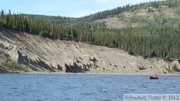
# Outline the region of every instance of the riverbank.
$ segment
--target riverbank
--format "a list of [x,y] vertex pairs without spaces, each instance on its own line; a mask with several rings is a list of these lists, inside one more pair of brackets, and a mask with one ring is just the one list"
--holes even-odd
[[[148,74],[134,73],[94,73],[90,72],[80,73],[73,73],[59,72],[25,72],[21,71],[17,72],[18,71],[14,72],[0,72],[0,74],[31,74],[29,75],[33,74],[31,75],[36,74],[41,74],[56,75],[62,75],[60,74],[65,75],[131,75],[129,76],[136,75],[142,75],[146,76],[155,75],[151,73],[150,75],[150,73]],[[173,74],[156,74],[159,76],[180,76],[180,73],[175,73]]]

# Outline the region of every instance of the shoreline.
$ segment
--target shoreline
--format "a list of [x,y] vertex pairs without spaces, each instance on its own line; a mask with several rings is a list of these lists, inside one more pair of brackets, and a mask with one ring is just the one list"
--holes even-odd
[[[0,72],[0,74],[29,74],[29,75],[33,74],[31,75],[36,74],[43,74],[41,75],[45,74],[49,74],[50,76],[50,74],[55,75],[123,75],[121,76],[125,75],[129,76],[127,75],[131,76],[135,75],[139,76],[137,75],[142,76],[146,76],[155,75],[153,74],[147,74],[141,73],[143,74],[139,73],[99,73],[93,72],[95,73],[90,72],[80,73],[73,73],[59,72],[28,72],[17,71],[13,72]],[[175,73],[177,74],[156,74],[159,76],[180,76],[180,72],[179,74]]]

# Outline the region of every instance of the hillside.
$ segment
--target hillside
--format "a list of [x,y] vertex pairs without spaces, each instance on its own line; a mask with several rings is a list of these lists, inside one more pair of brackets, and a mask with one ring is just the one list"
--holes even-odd
[[82,43],[81,42],[67,41],[53,40],[36,35],[32,35],[27,33],[11,30],[0,26],[0,46],[1,56],[2,57],[0,61],[1,63],[1,71],[13,71],[20,72],[18,71],[35,72],[71,72],[104,73],[110,73],[133,74],[152,74],[157,73],[159,74],[174,73],[173,66],[180,67],[179,61],[171,61],[160,59],[154,59],[156,58],[149,59],[145,59],[140,56],[134,56],[130,55],[126,52],[115,48],[110,48],[102,46],[98,46]]
[[167,59],[180,59],[180,55],[179,48],[180,42],[179,38],[180,34],[179,6],[180,2],[179,0],[168,0],[164,1],[145,3],[129,6],[131,5],[127,5],[123,7],[119,7],[115,9],[101,12],[91,15],[80,18],[56,17],[44,16],[21,14],[11,14],[11,11],[9,9],[9,13],[5,14],[4,11],[1,11],[0,24],[3,26],[13,29],[27,32],[39,35],[53,39],[68,40],[78,41],[82,42],[111,47],[118,48],[126,51],[132,55],[139,55],[145,58],[151,58],[153,57]]
[[164,1],[144,3],[134,5],[127,5],[123,7],[119,7],[114,9],[101,12],[80,18],[74,18],[55,16],[34,15],[24,14],[12,14],[10,10],[7,14],[2,10],[0,14],[0,33],[1,31],[0,49],[1,57],[5,57],[0,59],[1,65],[0,71],[12,71],[16,70],[21,71],[37,71],[66,72],[91,72],[136,73],[144,74],[149,73],[173,73],[173,71],[179,71],[180,47],[180,39],[179,41],[180,33],[180,7],[179,9],[180,1],[178,0],[168,0]]
[[[180,15],[180,10],[179,6],[180,2],[179,0],[164,0],[160,1],[154,1],[142,3],[134,5],[130,5],[128,4],[122,7],[120,7],[110,10],[108,10],[100,12],[79,18],[66,17],[56,16],[33,15],[31,15],[25,14],[30,18],[33,16],[33,17],[38,20],[42,20],[46,21],[53,22],[56,24],[69,26],[72,27],[80,27],[87,28],[91,27],[92,28],[97,27],[97,25],[104,24],[105,22],[106,27],[111,28],[121,28],[134,27],[151,26],[155,27],[159,26],[162,27],[169,26],[173,25],[178,26],[179,19]],[[98,27],[104,27],[104,25],[100,26]]]
[[180,19],[180,13],[179,6],[175,7],[170,7],[167,5],[160,5],[157,7],[153,7],[149,5],[150,6],[141,7],[143,8],[127,11],[123,12],[119,14],[115,15],[111,17],[108,17],[104,19],[97,20],[96,22],[105,22],[107,27],[110,28],[116,28],[121,29],[119,28],[136,27],[150,26],[157,27],[170,27],[172,26],[177,27],[179,22],[180,22],[179,17]]

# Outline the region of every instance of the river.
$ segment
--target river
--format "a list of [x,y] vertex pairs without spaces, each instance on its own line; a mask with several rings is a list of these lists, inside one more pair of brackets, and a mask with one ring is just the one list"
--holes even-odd
[[150,81],[149,76],[139,75],[140,76],[134,75],[108,75],[82,74],[0,74],[0,101],[123,101],[124,94],[180,94],[180,77],[178,76],[159,76],[159,80],[151,80]]

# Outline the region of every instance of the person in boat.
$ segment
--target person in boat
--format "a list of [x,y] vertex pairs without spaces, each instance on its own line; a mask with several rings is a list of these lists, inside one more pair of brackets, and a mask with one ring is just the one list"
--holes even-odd
[[157,74],[155,74],[154,77],[157,78]]

